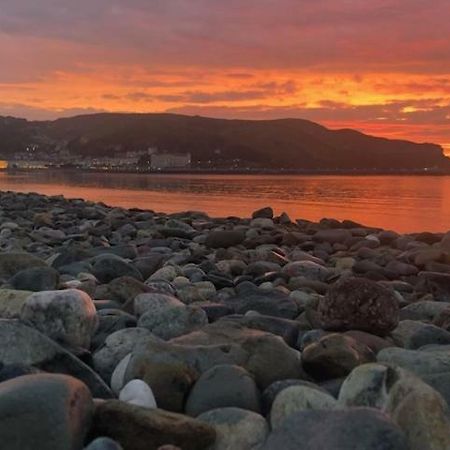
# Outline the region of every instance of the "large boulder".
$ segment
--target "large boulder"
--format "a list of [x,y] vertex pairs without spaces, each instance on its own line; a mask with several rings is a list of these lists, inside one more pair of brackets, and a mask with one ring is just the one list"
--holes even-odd
[[338,331],[345,330],[360,330],[379,335],[386,335],[397,326],[399,318],[399,304],[394,292],[368,279],[348,277],[339,281],[332,286],[324,297],[320,299],[319,312],[325,329]]
[[184,450],[201,450],[209,448],[215,441],[216,434],[213,428],[205,423],[185,416],[157,409],[147,409],[117,400],[110,400],[98,404],[95,410],[91,432],[92,436],[104,436],[109,437],[120,443],[124,450],[155,450],[164,445],[178,446]]
[[272,450],[276,449],[291,450],[347,450],[351,449],[378,450],[409,450],[406,438],[400,429],[385,415],[378,411],[368,408],[353,408],[346,410],[308,410],[295,413],[290,416],[277,428],[270,434],[262,450]]
[[227,407],[234,407],[259,412],[260,410],[260,393],[253,378],[246,370],[241,367],[232,365],[217,365],[203,373],[192,388],[187,399],[186,406],[186,413],[192,416],[197,416],[202,413],[213,409]]
[[213,409],[198,416],[198,420],[208,424],[215,429],[217,436],[214,445],[210,447],[210,450],[235,450],[239,449],[246,450],[258,450],[265,441],[270,429],[265,419],[260,415],[251,411],[233,407]]
[[15,320],[0,320],[0,363],[6,366],[11,365],[32,366],[50,372],[67,374],[79,379],[87,385],[95,397],[104,398],[109,398],[113,395],[108,387],[99,376],[87,365],[68,351],[37,330]]
[[407,437],[411,450],[436,450],[450,448],[450,423],[447,418],[448,406],[440,394],[418,378],[403,369],[376,364],[368,364],[357,368],[347,377],[340,390],[339,399],[340,404],[345,407],[364,406],[378,408],[386,412],[403,431]]
[[88,388],[81,381],[66,375],[39,374],[24,376],[0,383],[0,447],[6,450],[68,450],[81,449],[90,425],[93,409],[93,401]]
[[28,297],[21,311],[21,319],[59,343],[73,348],[82,347],[87,349],[90,347],[91,337],[95,331],[98,324],[98,320],[94,303],[88,294],[80,290],[72,289],[58,291],[45,291],[35,293]]

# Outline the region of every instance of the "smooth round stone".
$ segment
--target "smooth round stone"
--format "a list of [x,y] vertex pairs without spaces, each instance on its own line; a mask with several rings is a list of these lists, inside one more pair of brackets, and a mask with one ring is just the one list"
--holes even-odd
[[84,439],[88,431],[93,411],[93,402],[89,389],[80,381],[72,377],[65,375],[36,374],[24,376],[0,383],[0,447],[9,450],[69,450],[82,448]]
[[306,372],[316,379],[321,381],[340,377],[348,375],[356,366],[373,361],[375,357],[368,347],[359,343],[349,336],[334,334],[330,334],[307,346],[302,353],[302,364]]
[[322,392],[327,392],[323,389],[320,386],[308,381],[297,379],[285,379],[273,383],[263,391],[262,398],[262,404],[263,414],[266,415],[270,412],[273,402],[279,393],[285,389],[292,386],[307,386],[312,389],[316,389]]
[[185,412],[192,416],[197,416],[206,411],[218,408],[229,407],[234,407],[260,412],[260,393],[253,378],[246,370],[241,367],[233,365],[217,365],[203,373],[192,388],[186,402]]
[[94,369],[98,372],[101,377],[109,383],[112,373],[121,360],[134,349],[138,342],[144,339],[151,337],[151,333],[147,330],[143,328],[136,327],[134,328],[126,328],[115,332],[109,335],[105,340],[101,348],[95,351],[93,355],[93,361]]
[[41,259],[33,255],[27,253],[11,252],[7,252],[3,253],[0,253],[0,279],[8,280],[17,273],[24,269],[28,269],[34,267],[47,267],[47,264]]
[[172,306],[183,306],[183,303],[175,297],[164,293],[144,293],[136,296],[134,300],[134,312],[138,317],[142,315],[147,312],[154,314],[156,314]]
[[128,382],[121,390],[119,396],[119,400],[135,405],[147,408],[157,408],[156,400],[150,387],[143,380],[135,379]]
[[284,389],[276,396],[271,409],[270,418],[272,429],[278,428],[283,422],[287,418],[296,412],[313,409],[314,410],[331,410],[337,408],[337,401],[329,394],[318,389],[312,388],[308,386],[291,386]]
[[86,448],[85,446],[85,450],[123,450],[123,447],[117,442],[107,437],[100,437],[92,441]]
[[200,307],[194,306],[187,306],[183,305],[169,305],[163,309],[156,311],[148,311],[141,316],[138,322],[138,326],[149,330],[153,334],[165,340],[171,339],[199,329],[208,324],[208,319],[206,314]]
[[107,436],[119,442],[127,450],[155,450],[165,445],[172,445],[187,450],[207,450],[215,441],[215,432],[213,428],[205,423],[180,414],[176,414],[160,409],[148,409],[117,400],[112,400],[99,403],[96,407],[91,429],[92,436]]
[[198,420],[206,423],[212,426],[215,430],[217,435],[214,445],[210,447],[210,450],[217,450],[258,449],[264,443],[269,432],[269,428],[265,419],[260,415],[254,412],[233,407],[220,408],[208,411],[198,416]]
[[92,274],[102,283],[108,283],[117,278],[124,276],[129,276],[143,282],[142,274],[135,267],[118,256],[113,254],[106,254],[95,257],[93,261],[92,260],[93,268]]
[[72,289],[59,291],[45,291],[34,293],[27,298],[21,312],[21,319],[30,324],[44,334],[56,341],[67,346],[75,348],[80,347],[89,349],[91,338],[97,327],[98,323],[95,306],[90,296],[81,290]]
[[53,290],[58,288],[59,280],[59,272],[50,267],[35,267],[33,268],[25,269],[17,273],[9,280],[9,284],[16,289],[36,292],[48,290]]
[[433,344],[446,345],[450,344],[450,332],[431,324],[426,324],[420,321],[404,320],[398,323],[398,326],[390,333],[396,345],[409,349],[416,349],[429,344]]
[[338,450],[360,449],[365,450],[410,450],[405,436],[399,428],[385,415],[378,411],[368,408],[355,408],[346,410],[308,410],[295,413],[289,417],[276,429],[271,432],[261,450]]

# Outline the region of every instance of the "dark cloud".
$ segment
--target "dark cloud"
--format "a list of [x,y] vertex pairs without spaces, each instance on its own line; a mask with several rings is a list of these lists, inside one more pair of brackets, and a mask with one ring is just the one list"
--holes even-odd
[[102,48],[104,61],[111,63],[117,59],[156,67],[162,64],[183,64],[209,66],[292,68],[320,67],[324,71],[338,68],[364,70],[369,67],[381,70],[398,70],[405,67],[432,72],[447,72],[450,66],[449,27],[450,3],[446,0],[427,1],[423,0],[381,0],[377,1],[349,0],[338,2],[334,0],[235,0],[128,0],[70,0],[2,0],[0,7],[0,33],[10,36],[29,37],[64,41],[82,45],[87,49]]

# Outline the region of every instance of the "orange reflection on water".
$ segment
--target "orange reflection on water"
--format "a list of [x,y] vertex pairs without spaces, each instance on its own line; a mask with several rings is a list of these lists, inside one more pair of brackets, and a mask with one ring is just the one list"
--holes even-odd
[[101,201],[114,206],[133,207],[168,212],[176,212],[186,210],[202,210],[213,216],[222,216],[234,215],[248,217],[255,208],[271,205],[277,214],[285,211],[293,218],[301,218],[317,221],[324,217],[332,217],[340,220],[349,219],[369,225],[405,232],[430,231],[445,231],[450,229],[450,176],[324,176],[174,175],[113,174],[53,171],[12,173],[0,173],[0,189],[58,195]]

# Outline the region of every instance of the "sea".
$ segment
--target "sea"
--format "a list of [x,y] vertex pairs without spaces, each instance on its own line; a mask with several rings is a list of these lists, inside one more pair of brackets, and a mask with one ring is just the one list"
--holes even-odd
[[303,219],[317,221],[323,218],[348,219],[366,225],[407,233],[427,231],[440,232],[450,230],[450,176],[378,175],[371,176],[354,175],[275,175],[155,174],[105,173],[57,170],[0,172],[0,191],[35,192],[48,195],[63,195],[68,198],[80,198],[103,202],[108,205],[170,213],[191,210],[207,212],[211,217],[225,217],[229,216],[250,217],[253,210],[270,205],[278,215],[285,211],[292,219]]

